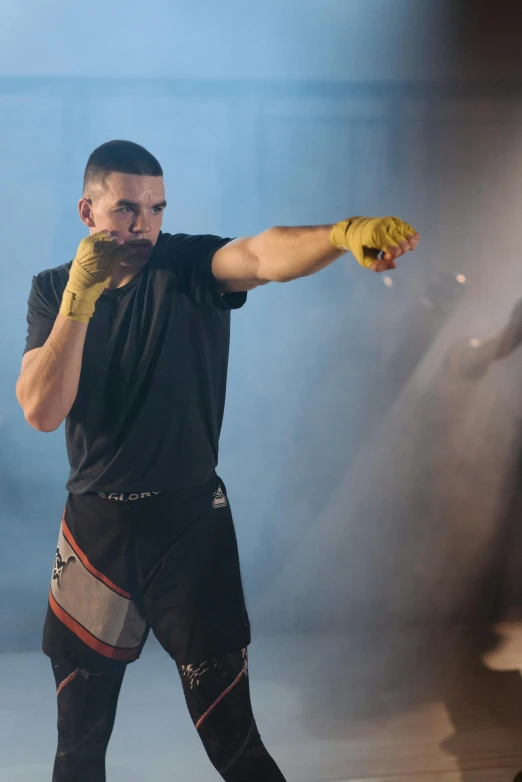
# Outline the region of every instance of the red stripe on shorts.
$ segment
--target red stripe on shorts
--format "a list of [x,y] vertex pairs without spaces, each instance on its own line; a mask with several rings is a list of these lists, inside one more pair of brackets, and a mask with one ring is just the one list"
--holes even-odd
[[111,589],[120,595],[128,599],[131,599],[131,594],[117,586],[113,582],[94,567],[89,561],[86,555],[79,547],[75,541],[66,523],[64,514],[62,521],[62,528],[64,536],[69,544],[85,567],[91,573],[98,579]]
[[88,646],[96,652],[108,658],[122,661],[131,662],[137,659],[139,655],[139,648],[129,649],[125,649],[114,647],[101,641],[93,635],[80,624],[59,605],[50,591],[49,598],[50,606],[53,612],[61,622]]

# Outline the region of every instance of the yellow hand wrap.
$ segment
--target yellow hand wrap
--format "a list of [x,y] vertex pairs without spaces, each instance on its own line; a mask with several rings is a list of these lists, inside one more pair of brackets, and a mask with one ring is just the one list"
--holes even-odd
[[63,295],[60,312],[64,316],[82,323],[88,323],[94,312],[96,302],[110,282],[114,270],[122,258],[122,246],[112,237],[104,233],[98,233],[85,238],[81,241],[75,258],[70,269],[69,280]]
[[361,266],[369,268],[376,262],[379,252],[386,252],[389,248],[398,246],[400,241],[406,240],[409,235],[415,235],[416,231],[409,225],[396,217],[368,218],[361,217],[357,217],[334,224],[330,235],[330,241],[336,248],[351,251]]

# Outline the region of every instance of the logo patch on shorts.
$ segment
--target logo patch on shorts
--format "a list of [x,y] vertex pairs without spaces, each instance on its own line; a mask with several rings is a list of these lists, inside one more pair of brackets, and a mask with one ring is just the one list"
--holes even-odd
[[65,567],[71,561],[75,561],[75,557],[70,555],[67,559],[63,559],[59,548],[57,548],[56,551],[55,563],[53,567],[52,580],[58,581],[58,587],[60,584],[60,578]]
[[213,508],[227,507],[227,499],[220,485],[217,490],[213,495]]

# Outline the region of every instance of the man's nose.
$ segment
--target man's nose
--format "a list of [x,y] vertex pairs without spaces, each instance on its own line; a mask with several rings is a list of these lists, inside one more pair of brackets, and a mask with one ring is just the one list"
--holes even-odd
[[140,212],[137,216],[132,228],[133,233],[137,233],[148,234],[152,229],[151,223],[150,219],[147,214]]

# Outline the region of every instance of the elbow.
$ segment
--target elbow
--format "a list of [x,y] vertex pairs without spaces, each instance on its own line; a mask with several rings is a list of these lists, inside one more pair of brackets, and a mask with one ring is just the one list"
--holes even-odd
[[62,422],[54,422],[39,416],[37,414],[25,413],[25,419],[30,426],[36,430],[40,432],[49,433],[57,430]]
[[272,282],[283,283],[295,280],[299,276],[294,273],[292,260],[287,257],[287,253],[278,248],[281,238],[287,233],[288,229],[276,226],[267,230],[255,237],[248,240],[248,250],[251,268],[255,268],[255,275],[256,285],[264,285]]
[[285,274],[282,270],[274,270],[270,275],[270,282],[279,283],[286,283],[291,282],[299,278],[297,276],[289,274]]
[[63,415],[59,420],[56,416],[49,415],[49,411],[42,410],[41,406],[31,404],[29,400],[25,399],[23,391],[19,383],[17,383],[16,390],[17,399],[22,409],[26,422],[34,429],[41,432],[52,432],[58,429],[64,419]]
[[40,432],[50,433],[58,429],[62,421],[57,421],[43,415],[41,412],[33,410],[23,409],[25,420],[32,428]]
[[297,278],[289,273],[285,273],[280,264],[275,264],[261,263],[258,264],[257,275],[258,284],[266,284],[270,282],[281,283],[289,282]]
[[278,283],[285,283],[290,282],[298,278],[294,277],[296,276],[286,275],[279,271],[272,274],[272,281]]
[[52,423],[43,422],[33,426],[37,431],[45,433],[50,433],[55,431],[60,427],[61,422],[56,424]]

